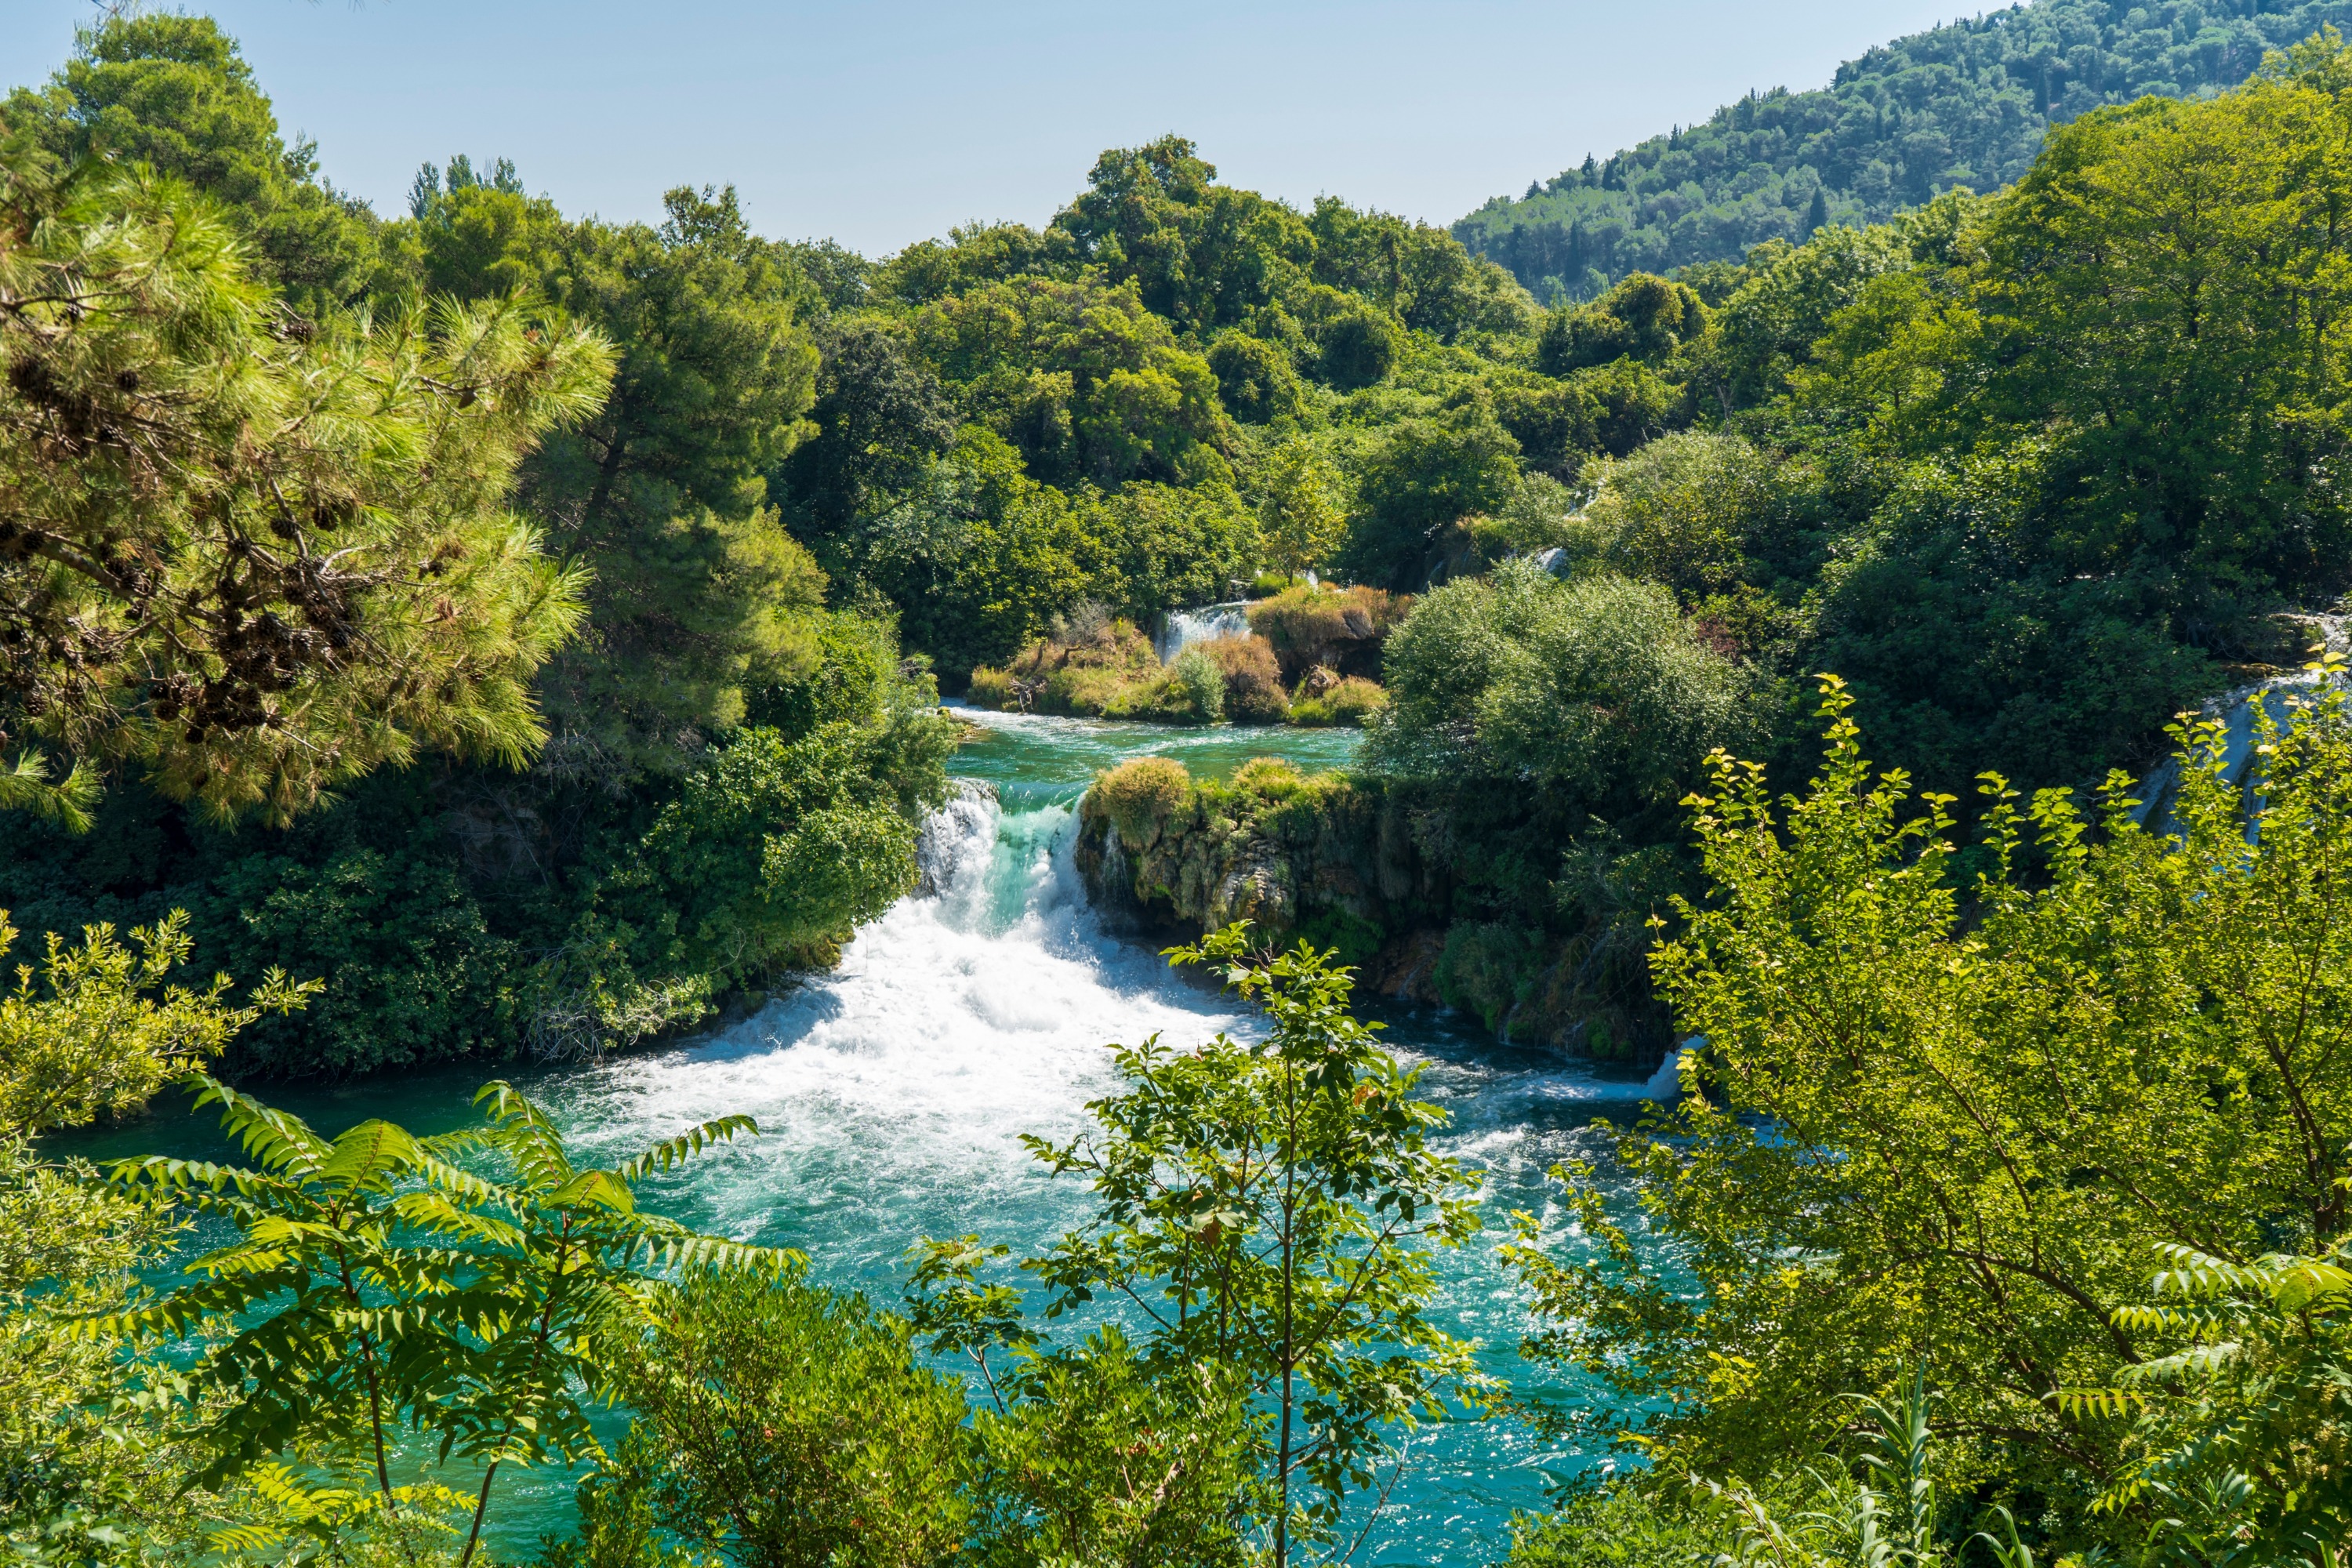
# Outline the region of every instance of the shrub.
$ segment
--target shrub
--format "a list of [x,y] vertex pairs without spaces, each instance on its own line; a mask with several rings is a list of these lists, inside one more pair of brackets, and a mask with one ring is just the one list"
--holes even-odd
[[1749,678],[1698,642],[1664,588],[1608,576],[1561,583],[1524,563],[1507,563],[1486,580],[1446,584],[1424,598],[1386,651],[1391,700],[1372,730],[1365,759],[1374,770],[1427,779],[1528,781],[1549,791],[1562,807],[1610,817],[1675,802],[1692,785],[1710,748],[1739,740],[1748,721]]
[[1365,586],[1339,590],[1302,585],[1252,605],[1247,612],[1251,630],[1270,643],[1286,681],[1294,683],[1317,664],[1328,664],[1342,673],[1370,674],[1378,669],[1379,651],[1391,627],[1403,621],[1412,600]]
[[1217,660],[1197,647],[1186,648],[1168,668],[1168,675],[1160,690],[1160,712],[1172,719],[1189,718],[1200,723],[1213,723],[1223,716],[1224,674]]
[[1160,826],[1191,799],[1192,781],[1188,770],[1180,763],[1165,757],[1139,757],[1096,776],[1091,791],[1124,839],[1130,844],[1145,844],[1156,836]]
[[658,1290],[648,1317],[654,1327],[622,1374],[636,1419],[628,1448],[656,1522],[688,1540],[720,1544],[745,1568],[816,1568],[817,1564],[945,1562],[962,1537],[969,1514],[966,1402],[955,1381],[916,1365],[904,1321],[872,1309],[863,1298],[741,1270],[723,1274],[700,1270]]
[[1305,786],[1305,780],[1294,764],[1285,759],[1271,757],[1253,758],[1236,771],[1231,784],[1236,791],[1245,791],[1278,804],[1295,795]]
[[1223,681],[1223,706],[1225,715],[1237,722],[1279,723],[1286,715],[1288,706],[1277,661],[1270,642],[1253,635],[1213,638],[1196,645],[1200,654],[1217,664]]
[[968,688],[968,700],[973,706],[1011,710],[1018,706],[1014,679],[1010,671],[982,665],[971,671]]
[[1360,727],[1387,703],[1387,693],[1377,682],[1351,676],[1341,679],[1319,694],[1297,699],[1290,707],[1290,722],[1304,727]]

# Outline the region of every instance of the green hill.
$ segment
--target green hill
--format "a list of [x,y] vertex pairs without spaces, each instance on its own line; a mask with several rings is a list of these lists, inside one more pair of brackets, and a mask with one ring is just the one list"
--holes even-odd
[[1994,190],[2025,173],[2050,123],[2145,96],[2200,97],[2236,84],[2254,71],[2264,53],[2352,18],[2352,0],[2038,0],[1895,40],[1842,66],[1827,89],[1751,93],[1708,120],[1530,184],[1522,198],[1496,197],[1453,226],[1465,246],[1508,268],[1539,300],[1591,298],[1626,273],[1741,258],[1749,247],[1772,238],[1801,241],[1822,224],[1877,222],[1954,186]]

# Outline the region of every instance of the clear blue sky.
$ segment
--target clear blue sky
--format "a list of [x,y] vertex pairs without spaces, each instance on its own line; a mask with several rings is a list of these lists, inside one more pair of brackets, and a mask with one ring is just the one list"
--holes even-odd
[[[1583,0],[1333,4],[1314,0],[1208,0],[1146,5],[1041,0],[991,4],[698,0],[224,0],[210,8],[242,42],[287,131],[315,137],[329,177],[392,214],[422,160],[504,155],[567,210],[625,218],[657,216],[660,191],[679,183],[734,183],[757,229],[778,237],[831,237],[877,256],[972,217],[1043,223],[1078,186],[1097,151],[1176,131],[1193,139],[1227,181],[1307,204],[1321,193],[1440,223],[1572,163],[1704,116],[1751,88],[1823,86],[1840,60],[1957,14],[1949,0]],[[0,84],[36,82],[65,58],[89,0],[0,0]]]

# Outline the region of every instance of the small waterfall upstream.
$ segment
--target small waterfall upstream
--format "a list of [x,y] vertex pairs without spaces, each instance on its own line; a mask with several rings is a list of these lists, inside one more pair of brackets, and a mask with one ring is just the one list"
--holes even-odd
[[[2267,713],[2272,722],[2284,730],[2295,722],[2297,702],[2317,692],[2322,677],[2311,669],[2300,669],[2230,690],[2205,702],[2200,711],[2205,719],[2220,718],[2224,725],[2221,763],[2224,778],[2234,786],[2245,785],[2254,755],[2258,712]],[[2168,757],[2139,783],[2140,804],[2131,815],[2142,826],[2168,827],[2173,825],[2172,805],[2179,784],[2179,763],[2178,757]],[[2305,618],[2325,649],[2341,651],[2347,645],[2347,616],[2314,616]]]
[[1219,637],[1246,636],[1249,631],[1246,601],[1236,601],[1168,614],[1154,639],[1154,648],[1162,664],[1171,662],[1187,645]]

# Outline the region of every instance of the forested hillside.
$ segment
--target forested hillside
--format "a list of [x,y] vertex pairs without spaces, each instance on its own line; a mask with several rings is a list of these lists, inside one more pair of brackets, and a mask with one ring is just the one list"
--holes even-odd
[[[2231,330],[2167,312],[2171,259],[2138,242],[2130,212],[2184,199],[2146,150],[2178,143],[2184,167],[2255,180],[2334,132],[2324,116],[2288,132],[2245,117],[2291,74],[2173,127],[2160,102],[2083,116],[2011,197],[1948,193],[1895,224],[1845,226],[1671,280],[1646,272],[1551,313],[1444,232],[1324,198],[1307,212],[1224,184],[1180,137],[1103,154],[1050,223],[975,226],[882,259],[751,234],[728,190],[673,189],[659,226],[568,217],[501,162],[428,163],[403,216],[376,215],[329,189],[211,21],[152,16],[99,27],[51,83],[7,100],[10,156],[32,181],[107,153],[193,184],[304,342],[331,340],[363,307],[383,323],[487,311],[522,344],[584,332],[610,356],[610,381],[514,447],[510,502],[552,585],[495,690],[529,708],[490,722],[438,671],[404,678],[410,729],[316,775],[249,777],[248,759],[339,632],[304,577],[255,576],[253,540],[231,538],[205,590],[231,609],[292,594],[210,664],[109,688],[133,721],[110,740],[70,723],[53,665],[23,661],[21,732],[109,774],[95,833],[35,823],[0,847],[0,905],[48,930],[190,910],[201,963],[332,977],[314,1006],[241,1037],[247,1065],[331,1073],[461,1054],[594,1050],[664,1033],[835,952],[853,927],[912,885],[914,825],[943,789],[950,731],[924,707],[979,675],[990,701],[1037,688],[1178,721],[1373,714],[1360,825],[1438,868],[1406,893],[1372,898],[1361,867],[1298,867],[1303,900],[1280,918],[1524,1037],[1594,1044],[1661,1039],[1640,924],[1690,869],[1675,806],[1714,744],[1801,757],[1802,678],[1843,674],[1889,760],[1962,796],[1979,771],[2077,788],[2152,760],[2181,704],[2296,650],[2280,610],[2319,607],[2344,586],[2332,352],[2252,303],[2289,249],[2325,295],[2330,240],[2298,206],[2200,285]],[[1130,626],[1217,599],[1273,566],[1351,580],[1355,596],[1269,600],[1256,638],[1163,673]],[[456,625],[480,544],[421,542]],[[1556,574],[1599,574],[1564,598],[1496,566],[1546,552]],[[136,581],[96,578],[105,605]]]
[[1825,224],[1877,223],[1955,187],[1985,194],[2018,180],[2031,165],[2048,126],[2147,95],[2195,99],[2242,81],[2272,50],[2352,17],[2343,0],[2034,0],[1892,41],[1843,64],[1825,89],[1756,91],[1698,122],[1532,183],[1518,199],[1499,195],[1453,226],[1471,251],[1505,265],[1539,300],[1591,299],[1624,274],[1740,259],[1749,247],[1773,239],[1799,243]]

